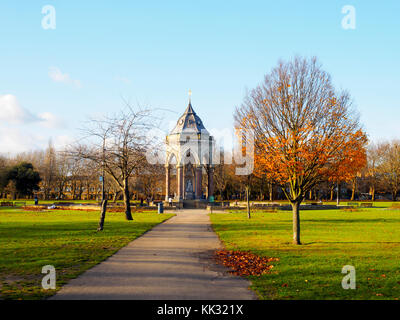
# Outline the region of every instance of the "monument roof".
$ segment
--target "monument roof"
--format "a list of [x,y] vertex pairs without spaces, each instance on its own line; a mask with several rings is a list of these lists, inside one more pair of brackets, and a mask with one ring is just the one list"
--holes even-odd
[[200,118],[195,112],[191,104],[190,100],[189,103],[185,111],[181,117],[178,120],[176,125],[170,134],[179,134],[185,132],[190,133],[208,133],[206,129],[203,124],[202,120]]

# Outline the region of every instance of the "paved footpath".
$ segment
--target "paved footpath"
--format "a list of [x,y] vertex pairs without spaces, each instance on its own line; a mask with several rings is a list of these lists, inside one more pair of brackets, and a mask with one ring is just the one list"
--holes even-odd
[[127,299],[142,300],[163,299],[179,300],[192,299],[197,300],[201,299],[214,300],[234,299],[241,300],[256,299],[256,295],[248,288],[250,284],[249,280],[228,274],[226,268],[215,263],[212,258],[213,251],[223,248],[217,236],[212,230],[209,218],[205,210],[180,210],[176,216],[163,223],[158,225],[142,236],[136,239],[109,258],[66,284],[52,299]]

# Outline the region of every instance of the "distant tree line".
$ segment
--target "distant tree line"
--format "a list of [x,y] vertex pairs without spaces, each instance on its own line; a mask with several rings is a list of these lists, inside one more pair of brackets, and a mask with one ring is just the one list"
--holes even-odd
[[[44,150],[21,153],[11,157],[0,157],[0,199],[32,198],[36,195],[41,200],[96,200],[101,201],[101,184],[99,180],[101,173],[100,167],[88,159],[77,159],[63,150],[56,151],[50,142],[48,147]],[[146,198],[159,199],[163,191],[164,173],[163,165],[149,166],[148,171],[135,173],[128,181],[130,199],[141,199],[146,200]],[[105,192],[109,200],[114,202],[123,199],[123,195],[120,189],[106,172],[105,185]]]
[[[341,199],[356,200],[387,200],[398,201],[400,190],[400,140],[393,140],[391,141],[381,141],[377,143],[370,143],[366,149],[366,157],[355,170],[338,179],[336,176],[329,178],[323,180],[314,186],[306,195],[305,200],[318,201],[316,200],[332,201],[336,201],[338,185]],[[217,199],[226,200],[231,199],[245,200],[245,196],[246,178],[235,175],[236,164],[216,165],[214,173],[215,193]],[[267,201],[282,200],[287,200],[278,183],[271,176],[259,174],[252,174],[251,181],[250,196],[251,200]]]
[[[56,152],[50,142],[46,150],[22,153],[10,158],[0,157],[0,198],[32,197],[36,193],[40,199],[57,200],[73,200],[100,199],[99,169],[89,161],[77,161],[70,158],[63,152]],[[395,140],[369,144],[366,151],[366,164],[353,174],[339,182],[341,199],[358,200],[398,200],[400,189],[400,140]],[[164,199],[164,167],[160,165],[149,165],[144,173],[132,176],[129,181],[131,199],[149,198],[156,199]],[[235,175],[236,164],[217,164],[214,173],[215,193],[217,200],[245,200],[246,177]],[[267,201],[284,200],[285,196],[275,181],[267,177],[252,175],[251,180],[250,196],[251,200]],[[304,200],[316,200],[335,201],[337,194],[337,182],[330,180],[326,180],[313,187]],[[112,180],[106,174],[106,193],[112,202],[123,198],[122,193]]]

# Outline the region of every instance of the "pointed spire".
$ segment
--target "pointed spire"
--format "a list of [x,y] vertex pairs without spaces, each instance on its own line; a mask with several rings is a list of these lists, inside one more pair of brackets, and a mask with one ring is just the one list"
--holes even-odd
[[197,133],[201,133],[205,130],[206,130],[201,120],[197,115],[193,109],[193,108],[191,104],[191,96],[192,92],[193,91],[189,90],[189,102],[187,107],[185,111],[182,116],[178,119],[177,123],[173,130],[172,129],[171,134],[179,134],[188,129],[193,131],[193,130]]
[[195,114],[195,113],[191,104],[191,99],[192,91],[189,89],[188,93],[189,97],[189,102],[188,106],[185,111],[184,114],[188,114],[192,113]]

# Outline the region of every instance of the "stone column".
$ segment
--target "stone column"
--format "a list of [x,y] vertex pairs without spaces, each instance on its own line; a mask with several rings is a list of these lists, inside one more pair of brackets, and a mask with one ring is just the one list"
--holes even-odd
[[182,199],[185,199],[186,185],[186,168],[184,164],[182,167]]
[[195,193],[195,197],[196,199],[200,199],[202,195],[202,168],[200,165],[196,167],[196,172],[195,170],[196,176],[196,180]]
[[170,190],[170,169],[169,165],[167,165],[165,166],[166,176],[166,187],[165,192],[166,190],[165,200],[167,201],[169,200]]
[[183,199],[183,192],[184,188],[183,183],[184,182],[183,175],[183,166],[181,165],[177,165],[177,196],[179,200]]
[[208,200],[212,195],[213,197],[214,191],[214,187],[213,174],[214,168],[210,166],[208,172]]

